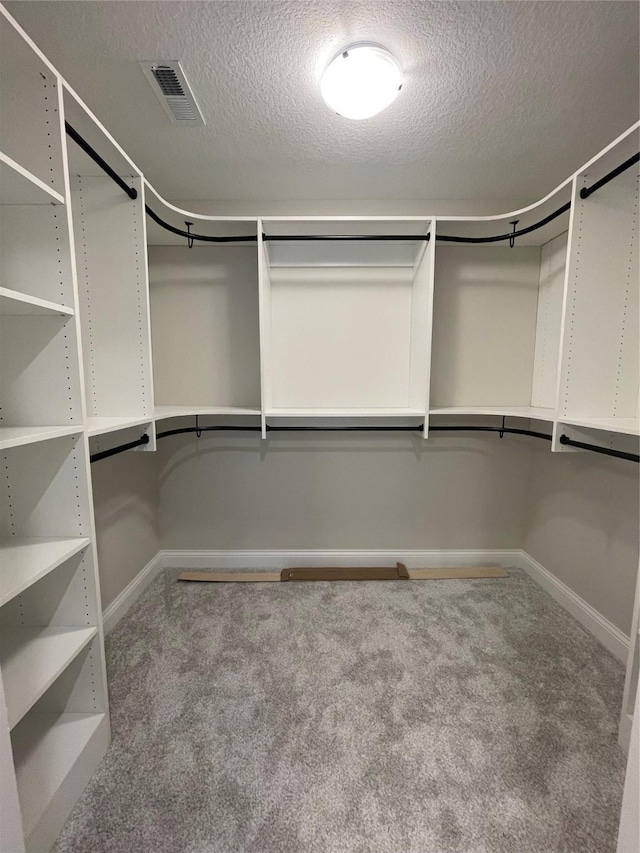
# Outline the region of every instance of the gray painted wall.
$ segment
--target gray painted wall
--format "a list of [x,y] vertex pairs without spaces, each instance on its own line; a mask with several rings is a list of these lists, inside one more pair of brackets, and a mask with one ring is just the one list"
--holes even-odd
[[215,436],[195,441],[187,437],[168,438],[159,443],[160,481],[160,524],[164,549],[339,549],[520,548],[525,530],[525,482],[529,466],[529,446],[521,439],[432,436],[426,443],[418,437],[383,434],[376,436],[360,434],[352,436],[271,436],[266,443],[254,436]]
[[92,464],[91,469],[93,487],[100,583],[103,610],[111,603],[157,553],[160,547],[158,531],[158,498],[157,463],[154,452],[129,452]]
[[638,467],[630,462],[606,458],[590,453],[549,453],[548,447],[535,445],[531,457],[527,530],[523,546],[529,554],[626,634],[630,634],[635,584],[638,571],[639,508]]

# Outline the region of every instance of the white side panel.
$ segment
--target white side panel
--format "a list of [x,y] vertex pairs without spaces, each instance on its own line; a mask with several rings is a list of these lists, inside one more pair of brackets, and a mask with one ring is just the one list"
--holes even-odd
[[[73,216],[80,299],[85,378],[87,386],[87,407],[89,417],[143,415],[153,416],[152,405],[147,306],[147,290],[142,199],[131,200],[107,177],[75,178],[72,186]],[[131,179],[140,194],[141,180]]]
[[431,350],[433,293],[435,239],[435,225],[432,225],[430,242],[424,245],[424,250],[418,260],[414,271],[412,301],[410,371],[409,407],[428,413],[429,374]]
[[[638,257],[638,170],[629,169],[584,200],[576,194],[566,302],[562,370],[562,385],[559,404],[559,415],[570,418],[635,418],[638,414],[638,390],[640,365],[639,332],[640,293]],[[593,183],[594,176],[586,173],[578,182],[578,190]]]
[[271,268],[271,330],[272,332],[273,408],[402,408],[408,406],[411,326],[412,270],[408,268],[355,268]]
[[540,277],[537,317],[531,405],[535,407],[555,409],[556,402],[561,323],[568,236],[566,232],[543,246],[541,250]]
[[640,849],[640,707],[640,691],[637,690],[630,742],[629,757],[626,772],[617,846],[617,853],[634,853]]
[[535,247],[518,248],[477,246],[440,246],[436,248],[433,347],[431,373],[431,408],[457,406],[530,406],[531,396],[539,273],[540,249]]
[[272,384],[271,316],[271,286],[268,244],[262,241],[263,227],[262,222],[258,221],[258,228],[259,239],[258,246],[258,269],[259,303],[260,349],[260,360],[262,413],[261,417],[262,437],[266,439],[266,418],[265,411],[271,408],[273,403]]
[[258,276],[256,247],[222,247],[197,245],[190,249],[185,246],[150,246],[149,265],[156,405],[243,407],[260,408],[259,320],[258,311]]
[[2,680],[0,677],[0,765],[3,769],[0,773],[0,850],[16,853],[24,853],[23,832],[21,815],[16,780],[13,763],[13,757],[9,732],[9,726]]

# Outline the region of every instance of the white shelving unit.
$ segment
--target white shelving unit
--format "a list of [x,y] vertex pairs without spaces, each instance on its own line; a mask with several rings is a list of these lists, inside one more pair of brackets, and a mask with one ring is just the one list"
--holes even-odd
[[579,172],[573,182],[572,211],[572,235],[565,298],[558,427],[556,431],[554,450],[574,450],[559,443],[561,431],[573,435],[571,427],[589,428],[603,433],[639,435],[640,431],[639,381],[640,377],[640,324],[638,188],[640,179],[638,165],[626,170],[586,198],[581,198],[581,190],[590,186],[638,151],[640,145],[637,128],[614,143]]
[[[0,716],[2,748],[0,850],[46,851],[51,847],[77,797],[102,757],[109,741],[108,711],[85,414],[77,287],[73,255],[61,79],[0,6],[0,335],[1,339],[0,494],[0,680],[3,689]],[[69,716],[89,715],[95,724],[93,735],[78,728],[76,738],[65,737],[72,729],[60,723]]]
[[[261,329],[263,403],[265,418],[424,418],[428,409],[428,391],[435,226],[431,219],[415,218],[319,220],[315,218],[264,218],[260,230],[268,236],[260,244]],[[273,237],[364,235],[370,237],[398,234],[398,240],[333,241],[269,240]]]

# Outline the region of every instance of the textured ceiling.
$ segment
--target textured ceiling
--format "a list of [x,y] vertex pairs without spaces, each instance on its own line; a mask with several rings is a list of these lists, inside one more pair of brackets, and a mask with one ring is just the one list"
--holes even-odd
[[[192,199],[534,199],[552,188],[638,118],[638,4],[634,2],[486,2],[285,0],[184,2],[59,2],[6,2],[11,12],[166,198]],[[400,60],[406,77],[402,93],[389,109],[368,121],[352,122],[331,113],[321,101],[318,82],[323,67],[339,48],[359,38],[383,42]],[[180,59],[207,121],[205,128],[173,128],[136,63],[143,59]]]

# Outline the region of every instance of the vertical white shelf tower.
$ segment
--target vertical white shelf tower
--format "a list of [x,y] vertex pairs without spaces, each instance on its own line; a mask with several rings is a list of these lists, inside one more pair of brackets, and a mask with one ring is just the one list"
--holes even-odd
[[3,761],[0,776],[0,850],[44,851],[53,844],[71,808],[105,752],[109,741],[107,697],[84,404],[78,310],[60,77],[0,7],[0,159],[1,273],[0,306],[2,411],[0,428],[2,521],[0,531],[0,752]]

